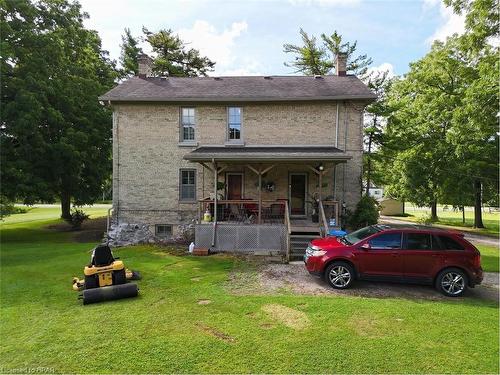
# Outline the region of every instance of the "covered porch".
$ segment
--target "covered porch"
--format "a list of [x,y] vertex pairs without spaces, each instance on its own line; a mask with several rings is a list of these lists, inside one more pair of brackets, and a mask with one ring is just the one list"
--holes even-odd
[[307,233],[326,236],[330,228],[340,227],[339,205],[335,197],[335,170],[337,165],[350,159],[343,151],[331,146],[309,146],[221,147],[210,146],[197,148],[184,158],[202,165],[202,198],[198,202],[198,213],[195,233],[197,246],[214,248],[219,251],[263,252],[278,253],[289,256],[290,248],[290,234],[295,233]]

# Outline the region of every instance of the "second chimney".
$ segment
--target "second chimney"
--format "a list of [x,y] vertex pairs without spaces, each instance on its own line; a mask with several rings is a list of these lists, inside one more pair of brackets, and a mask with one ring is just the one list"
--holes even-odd
[[140,78],[144,78],[149,77],[152,75],[152,67],[153,61],[151,57],[150,57],[146,54],[142,54],[137,57],[138,66],[138,75]]
[[336,62],[336,75],[339,76],[346,76],[347,60],[347,54],[345,53],[340,53],[337,55]]

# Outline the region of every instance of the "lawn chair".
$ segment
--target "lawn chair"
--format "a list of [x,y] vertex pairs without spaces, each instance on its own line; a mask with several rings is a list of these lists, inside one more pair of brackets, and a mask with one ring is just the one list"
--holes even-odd
[[272,223],[281,223],[284,216],[284,206],[281,204],[271,204],[270,208],[269,209],[269,218]]
[[240,205],[236,204],[231,204],[229,205],[229,209],[228,222],[232,219],[238,222],[244,222],[247,218],[247,216],[245,212],[240,207]]

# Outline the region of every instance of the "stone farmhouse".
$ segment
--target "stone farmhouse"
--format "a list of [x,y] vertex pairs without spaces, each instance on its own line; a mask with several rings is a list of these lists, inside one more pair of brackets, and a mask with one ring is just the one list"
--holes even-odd
[[355,76],[346,74],[346,57],[341,54],[337,60],[337,75],[322,76],[169,77],[151,77],[151,59],[144,54],[139,60],[139,75],[123,82],[99,98],[113,108],[113,212],[111,218],[111,236],[117,243],[168,240],[185,235],[187,228],[194,228],[196,246],[217,251],[276,252],[289,257],[300,256],[311,236],[326,235],[328,231],[341,227],[342,209],[353,209],[361,195],[363,140],[363,112],[366,105],[375,99],[375,95]]

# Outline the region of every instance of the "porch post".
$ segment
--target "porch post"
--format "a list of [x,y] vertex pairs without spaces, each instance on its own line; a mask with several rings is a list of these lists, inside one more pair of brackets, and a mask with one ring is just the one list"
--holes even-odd
[[320,170],[319,173],[318,177],[319,181],[319,200],[321,203],[322,199],[322,179],[323,171]]
[[217,192],[218,172],[218,169],[217,164],[214,160],[212,163],[213,164],[214,178],[214,209],[213,224],[212,243],[212,247],[215,246],[216,238],[217,218],[217,205],[218,201]]
[[259,167],[258,180],[258,224],[261,224],[262,204],[261,188],[262,182],[262,169],[263,168]]

